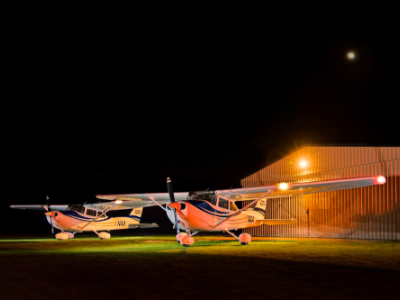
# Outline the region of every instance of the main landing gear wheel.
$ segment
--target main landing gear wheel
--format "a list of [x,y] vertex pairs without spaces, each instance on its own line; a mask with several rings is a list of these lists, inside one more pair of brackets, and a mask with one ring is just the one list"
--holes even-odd
[[242,245],[248,245],[251,241],[251,235],[246,233],[243,233],[239,235],[239,240]]

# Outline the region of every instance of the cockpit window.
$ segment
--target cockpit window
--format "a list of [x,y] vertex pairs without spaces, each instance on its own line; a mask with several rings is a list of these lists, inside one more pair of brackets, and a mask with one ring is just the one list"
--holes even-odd
[[85,207],[81,204],[69,204],[68,206],[68,210],[75,211],[79,212],[80,213],[84,214],[85,210]]
[[229,201],[221,198],[219,198],[218,206],[225,209],[229,209]]
[[216,205],[217,205],[217,199],[218,199],[217,195],[214,194],[210,201],[211,204]]
[[86,209],[85,214],[91,216],[97,216],[97,211],[87,208]]
[[233,211],[237,211],[238,209],[235,203],[234,202],[230,202],[230,210]]
[[212,200],[215,196],[215,192],[213,191],[197,191],[193,192],[189,192],[187,199],[188,200],[205,200],[211,202]]

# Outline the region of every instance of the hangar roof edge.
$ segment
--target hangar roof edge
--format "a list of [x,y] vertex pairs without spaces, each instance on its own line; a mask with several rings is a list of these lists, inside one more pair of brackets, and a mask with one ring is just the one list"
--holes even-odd
[[337,144],[331,143],[333,144],[316,144],[308,143],[300,146],[294,150],[287,153],[285,155],[281,155],[279,159],[274,159],[266,163],[263,167],[259,168],[256,170],[241,178],[240,181],[256,173],[262,169],[267,167],[300,150],[306,147],[400,147],[400,144],[396,144],[388,143],[385,144],[381,143],[355,143],[349,144],[343,143]]

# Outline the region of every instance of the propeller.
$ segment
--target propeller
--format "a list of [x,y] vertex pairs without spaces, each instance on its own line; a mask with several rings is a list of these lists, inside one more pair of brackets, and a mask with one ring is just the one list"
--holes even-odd
[[[46,197],[47,211],[50,212],[51,212],[51,208],[48,195]],[[50,216],[51,231],[53,235],[54,233],[54,228],[52,220],[52,216]]]
[[[167,187],[171,203],[173,203],[175,202],[175,198],[174,195],[171,181],[170,177],[167,177]],[[179,229],[177,216],[176,209],[174,209],[175,227],[177,234],[181,233],[180,232]]]

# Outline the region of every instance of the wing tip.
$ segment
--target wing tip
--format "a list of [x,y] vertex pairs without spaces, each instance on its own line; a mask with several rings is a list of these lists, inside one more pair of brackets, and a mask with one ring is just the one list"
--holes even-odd
[[376,181],[378,184],[382,184],[386,183],[386,178],[384,176],[380,175],[381,176],[376,177]]

